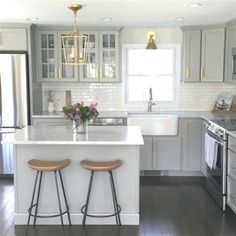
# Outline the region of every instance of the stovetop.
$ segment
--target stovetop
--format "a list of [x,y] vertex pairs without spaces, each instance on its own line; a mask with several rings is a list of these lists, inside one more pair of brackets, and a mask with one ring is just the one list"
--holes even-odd
[[217,120],[212,120],[210,121],[221,127],[225,129],[225,130],[232,131],[236,131],[236,119],[215,119]]

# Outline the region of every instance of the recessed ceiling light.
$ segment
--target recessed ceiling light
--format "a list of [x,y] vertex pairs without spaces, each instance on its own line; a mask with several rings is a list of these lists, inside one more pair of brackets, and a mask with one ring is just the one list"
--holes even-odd
[[184,21],[185,19],[185,17],[173,17],[170,19],[174,20],[179,21]]
[[188,7],[192,8],[196,8],[202,6],[202,4],[200,3],[191,3],[187,5]]
[[111,18],[102,18],[99,20],[104,21],[111,21],[113,19]]
[[28,17],[30,18],[26,18],[26,20],[31,21],[38,21],[40,19],[36,17]]

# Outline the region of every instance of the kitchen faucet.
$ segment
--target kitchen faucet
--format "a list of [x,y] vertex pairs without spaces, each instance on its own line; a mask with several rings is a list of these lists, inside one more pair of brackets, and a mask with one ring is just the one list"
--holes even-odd
[[152,93],[152,88],[150,88],[149,91],[149,95],[148,108],[148,112],[152,112],[152,106],[157,104],[152,101],[153,100]]

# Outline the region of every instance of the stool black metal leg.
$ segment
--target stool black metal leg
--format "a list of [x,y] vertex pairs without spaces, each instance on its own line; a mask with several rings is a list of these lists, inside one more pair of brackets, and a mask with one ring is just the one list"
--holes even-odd
[[116,221],[117,226],[118,224],[117,208],[116,203],[114,195],[114,191],[112,183],[111,175],[111,171],[109,171],[110,182],[112,195],[114,208],[115,215]]
[[61,222],[62,226],[64,226],[62,212],[61,204],[59,192],[58,184],[57,175],[57,171],[54,171],[55,177],[55,181],[56,185],[57,195],[59,207]]
[[36,186],[37,184],[39,171],[38,170],[36,174],[35,181],[33,190],[32,197],[30,207],[28,211],[29,211],[28,221],[27,222],[27,226],[29,226],[30,220],[31,217],[33,204],[35,195]]
[[66,207],[67,211],[68,219],[70,227],[71,226],[71,222],[69,210],[69,207],[66,196],[63,182],[61,172],[59,169],[59,174],[62,188],[65,202]]
[[91,170],[91,174],[88,190],[87,197],[85,206],[85,210],[83,218],[83,222],[82,223],[84,227],[85,225],[86,219],[88,208],[89,201],[91,190],[92,185],[93,177],[94,172],[92,171]]
[[113,190],[112,192],[114,192],[114,197],[115,201],[116,205],[115,203],[116,207],[116,211],[118,214],[117,213],[118,219],[118,225],[121,225],[120,215],[119,212],[117,199],[115,187],[114,182],[112,171],[109,171],[111,179],[111,183]]
[[34,224],[33,222],[34,226],[36,223],[37,213],[38,211],[39,199],[41,187],[42,175],[42,171],[40,171],[40,176],[38,188],[37,198],[36,203],[35,211],[34,220]]

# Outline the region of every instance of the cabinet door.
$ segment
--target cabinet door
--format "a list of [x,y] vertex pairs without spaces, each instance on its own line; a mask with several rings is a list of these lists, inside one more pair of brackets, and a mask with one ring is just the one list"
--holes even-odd
[[176,137],[154,137],[153,140],[153,169],[156,170],[180,170],[180,166],[181,146],[180,138],[175,136]]
[[223,82],[224,62],[224,49],[225,29],[223,28],[218,28],[214,29],[207,29],[202,31],[202,42],[201,63],[201,81],[206,82]]
[[3,28],[5,29],[0,29],[0,50],[27,50],[27,33],[26,29],[7,29]]
[[140,147],[140,169],[143,170],[151,170],[153,169],[152,164],[152,150],[153,152],[152,145],[152,137],[148,136],[145,136],[143,137],[144,141],[144,145]]
[[183,157],[182,158],[183,170],[188,171],[201,171],[202,167],[201,165],[202,163],[202,154],[201,143],[202,133],[201,120],[199,119],[181,119],[180,121],[181,131],[181,135],[183,139],[182,142],[182,153]]
[[198,82],[200,79],[200,61],[201,41],[201,30],[192,30],[190,31],[185,31],[184,34],[183,56],[183,78],[185,82]]
[[232,67],[232,48],[236,47],[236,24],[234,25],[233,25],[227,29],[226,38],[226,43],[225,60],[225,82],[229,82],[236,83],[236,78],[231,75],[233,74]]
[[[76,65],[65,64],[64,50],[63,45],[61,38],[64,35],[71,34],[71,32],[70,31],[66,32],[68,31],[60,32],[62,31],[58,32],[58,43],[59,49],[58,47],[59,52],[58,59],[59,59],[58,64],[58,80],[61,81],[67,82],[67,81],[71,82],[76,81],[74,82],[78,81],[78,66]],[[70,45],[72,48],[74,43],[72,39],[71,42],[69,42]]]
[[39,80],[42,81],[57,81],[58,79],[58,60],[57,37],[57,33],[55,32],[39,32],[38,35],[38,60],[39,72],[38,70],[39,76]]
[[107,32],[102,31],[99,35],[99,39],[100,45],[99,50],[100,48],[100,81],[107,82],[115,82],[119,81],[119,75],[118,71],[119,67],[119,43],[118,32],[114,31],[105,31]]
[[84,31],[79,33],[86,35],[88,38],[88,63],[85,65],[80,66],[79,71],[80,71],[79,76],[80,81],[87,82],[95,82],[99,80],[98,71],[98,33],[93,31]]

